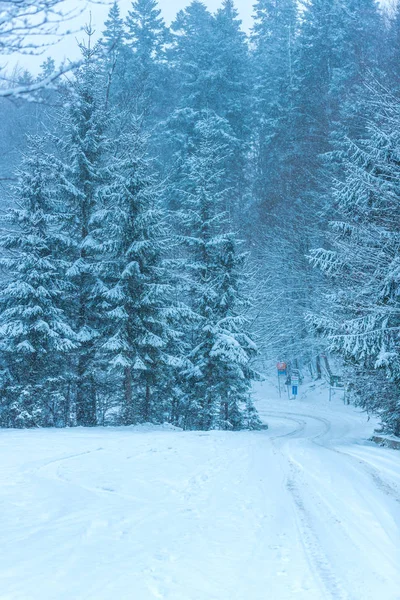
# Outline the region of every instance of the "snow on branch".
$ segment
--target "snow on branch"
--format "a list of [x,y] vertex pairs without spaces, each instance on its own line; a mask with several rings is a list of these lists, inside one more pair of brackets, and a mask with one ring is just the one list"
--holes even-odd
[[72,62],[67,65],[62,67],[47,77],[38,81],[35,81],[29,84],[11,87],[0,88],[0,98],[17,98],[24,97],[30,99],[34,98],[36,93],[44,89],[50,88],[65,74],[77,68],[81,65],[80,61],[76,62]]
[[[13,55],[41,55],[45,49],[61,40],[64,36],[70,34],[71,30],[66,29],[60,30],[60,26],[72,21],[84,12],[89,3],[102,4],[102,0],[88,0],[73,8],[67,10],[65,0],[0,0],[0,58]],[[11,98],[22,97],[29,98],[40,90],[51,87],[53,83],[66,73],[76,68],[80,63],[69,63],[41,80],[17,86],[7,85],[0,87],[0,98]]]

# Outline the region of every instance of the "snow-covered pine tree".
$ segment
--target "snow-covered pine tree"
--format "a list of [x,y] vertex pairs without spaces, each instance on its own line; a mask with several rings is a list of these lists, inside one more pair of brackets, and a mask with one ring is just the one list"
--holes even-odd
[[154,124],[156,119],[165,114],[164,104],[169,96],[167,92],[170,85],[165,58],[165,51],[168,38],[168,30],[161,15],[157,0],[134,0],[126,20],[126,42],[130,50],[130,56],[127,66],[129,73],[129,92],[131,100],[130,107],[134,114],[145,118],[145,124],[148,128]]
[[104,133],[106,128],[106,114],[105,109],[106,85],[103,66],[99,59],[99,47],[91,45],[92,30],[87,28],[89,40],[87,45],[81,45],[83,64],[76,72],[74,81],[68,90],[68,99],[60,116],[61,131],[58,143],[60,151],[60,183],[65,212],[63,232],[69,243],[69,257],[70,264],[67,274],[75,288],[69,307],[69,321],[77,332],[80,345],[76,355],[76,419],[78,425],[93,426],[97,423],[96,408],[96,369],[95,360],[97,345],[101,327],[97,297],[100,292],[97,270],[101,259],[98,246],[94,233],[93,216],[98,207],[98,200],[105,176],[105,158],[106,142]]
[[[318,184],[315,174],[321,170],[320,156],[331,149],[332,134],[341,130],[355,132],[362,121],[358,110],[364,91],[360,88],[368,75],[376,69],[380,51],[384,27],[376,0],[310,0],[302,16],[297,65],[298,76],[297,113],[296,135],[298,139],[296,158],[296,167],[299,171],[297,182],[298,190],[314,190]],[[310,187],[310,173],[313,174]]]
[[206,109],[214,104],[215,92],[216,87],[213,82],[215,71],[212,67],[216,43],[213,17],[202,2],[195,0],[188,6],[179,12],[171,25],[170,37],[171,43],[167,53],[171,84],[169,106],[157,135],[157,157],[164,175],[170,182],[166,194],[166,203],[169,209],[175,210],[179,204],[177,200],[177,190],[183,177],[182,169],[187,157],[191,152],[191,141],[195,124],[199,118],[199,111]]
[[117,105],[120,109],[129,102],[129,94],[127,76],[127,70],[128,50],[124,43],[125,35],[124,22],[121,16],[118,3],[114,2],[109,11],[100,45],[103,50],[103,63],[107,80],[106,104],[110,103]]
[[239,244],[234,233],[227,233],[216,262],[220,273],[216,286],[217,303],[216,312],[218,319],[215,340],[210,356],[214,361],[214,367],[219,370],[220,383],[217,387],[217,392],[221,400],[220,427],[224,429],[259,428],[260,421],[251,399],[251,383],[260,377],[251,366],[251,359],[257,355],[257,347],[249,335],[249,323],[246,317],[250,304],[244,293],[246,282],[244,276],[244,269],[249,255],[238,250]]
[[222,141],[228,124],[222,119],[209,112],[196,125],[197,138],[193,155],[189,157],[186,164],[188,185],[185,191],[186,200],[182,210],[182,221],[188,232],[184,239],[188,251],[186,267],[190,278],[192,307],[198,318],[191,334],[190,368],[187,372],[188,385],[185,427],[204,429],[258,427],[259,421],[250,397],[250,387],[255,375],[249,363],[257,348],[246,333],[246,320],[242,311],[243,305],[240,295],[240,273],[243,257],[237,254],[235,236],[229,232],[229,222],[225,208],[226,196],[223,165],[229,148]]
[[172,65],[171,69],[175,85],[174,104],[175,109],[169,117],[161,141],[162,160],[166,163],[166,171],[173,171],[175,178],[180,167],[186,159],[195,124],[201,117],[201,111],[211,110],[229,123],[230,129],[232,152],[227,160],[226,171],[228,208],[233,216],[238,206],[242,206],[249,188],[246,166],[250,133],[249,121],[250,82],[247,76],[250,68],[246,35],[241,28],[241,22],[232,0],[225,0],[215,15],[211,14],[203,3],[195,0],[185,9],[179,12],[172,26],[172,45],[168,56]]
[[251,69],[250,57],[246,35],[242,28],[242,22],[239,18],[239,14],[232,0],[224,0],[221,7],[215,14],[215,23],[216,51],[214,55],[215,91],[215,104],[202,107],[213,110],[228,122],[233,133],[231,144],[232,150],[229,163],[226,167],[226,185],[230,190],[228,199],[230,214],[235,223],[243,219],[243,207],[249,194],[250,181],[247,166],[247,159],[249,152],[251,115],[249,109],[251,98],[251,81],[248,75]]
[[54,182],[53,159],[45,153],[43,141],[39,138],[31,138],[28,152],[20,168],[18,182],[14,189],[14,207],[10,208],[5,218],[7,227],[0,240],[1,247],[5,253],[0,263],[6,270],[0,293],[0,344],[5,380],[2,390],[0,409],[0,423],[4,426],[21,427],[44,426],[66,426],[69,420],[68,379],[71,352],[77,348],[76,338],[68,322],[65,312],[65,297],[70,291],[65,275],[66,264],[60,257],[60,241],[57,231],[59,227]]
[[102,253],[108,257],[101,270],[104,287],[102,297],[106,328],[102,337],[100,353],[105,356],[111,371],[117,378],[122,408],[122,421],[125,425],[152,420],[160,423],[171,418],[176,371],[184,366],[180,348],[182,336],[176,328],[178,319],[183,314],[178,304],[174,302],[172,280],[165,261],[169,241],[164,216],[160,208],[161,191],[152,178],[149,162],[146,158],[144,140],[137,123],[133,122],[116,140],[114,158],[109,167],[111,174],[110,183],[104,190],[104,206],[96,216],[102,238]]
[[297,64],[296,41],[298,33],[298,4],[296,0],[258,0],[254,7],[254,24],[251,37],[252,45],[253,104],[252,109],[253,148],[255,160],[253,191],[258,213],[263,223],[268,220],[276,207],[283,210],[286,203],[290,204],[295,192],[295,185],[293,168],[294,124],[296,105]]
[[174,84],[174,102],[171,113],[164,124],[160,142],[160,157],[165,164],[165,170],[169,175],[172,171],[172,179],[177,180],[181,178],[180,168],[192,151],[191,143],[194,136],[194,128],[197,122],[201,117],[201,111],[212,110],[223,104],[220,95],[221,87],[220,74],[215,65],[215,60],[218,50],[217,32],[215,26],[215,19],[202,2],[195,0],[188,6],[179,12],[171,27],[172,44],[168,56],[172,72]]
[[[310,317],[316,329],[326,337],[332,350],[341,354],[349,366],[353,364],[358,375],[359,404],[378,411],[387,430],[400,436],[400,405],[398,393],[400,382],[400,314],[400,234],[398,225],[400,221],[400,106],[391,94],[380,90],[373,100],[375,116],[367,125],[368,137],[359,142],[347,141],[346,153],[341,148],[338,173],[343,173],[342,178],[334,180],[334,203],[337,213],[330,225],[331,233],[326,247],[314,250],[311,255],[312,262],[328,276],[328,289],[321,302],[322,310]],[[381,378],[374,370],[384,372],[392,386],[386,384],[383,394]],[[371,384],[375,388],[373,393],[368,389]]]
[[194,0],[189,6],[179,12],[171,26],[172,32],[172,46],[170,57],[175,73],[175,77],[179,87],[178,108],[190,108],[196,111],[208,109],[212,109],[216,100],[216,79],[219,75],[213,67],[217,42],[213,15],[209,12],[204,4],[198,0]]
[[117,2],[114,2],[110,8],[107,19],[104,24],[105,28],[103,32],[102,45],[108,54],[107,59],[114,63],[122,46],[124,37],[124,23],[121,15],[119,6]]

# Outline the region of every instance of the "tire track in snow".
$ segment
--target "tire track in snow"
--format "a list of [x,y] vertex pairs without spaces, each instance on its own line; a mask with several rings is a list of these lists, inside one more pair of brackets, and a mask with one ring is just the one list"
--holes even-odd
[[[50,471],[51,479],[73,487],[78,488],[98,496],[108,496],[114,498],[120,498],[121,500],[136,501],[139,499],[135,496],[119,492],[111,487],[104,486],[92,487],[70,479],[61,473],[60,467],[62,463],[79,457],[93,454],[104,450],[103,446],[99,448],[65,456],[49,461],[35,468],[33,473],[38,474],[52,466],[57,468],[54,473]],[[148,453],[153,451],[150,446],[137,453],[126,457],[126,460],[137,459],[148,454]]]
[[373,480],[377,488],[381,490],[386,495],[398,503],[400,503],[400,490],[393,484],[385,480],[381,475],[378,469],[363,459],[338,449],[320,444],[318,444],[326,449],[334,452],[344,457],[354,463],[355,462],[362,466],[364,470]]
[[377,487],[388,496],[393,498],[396,502],[400,502],[400,492],[393,484],[388,482],[383,479],[378,469],[374,467],[365,460],[326,444],[316,441],[316,440],[325,435],[331,430],[331,425],[329,421],[323,418],[304,414],[303,416],[323,423],[327,426],[327,430],[313,437],[311,441],[315,444],[325,449],[345,457],[352,461],[362,465],[365,470],[373,480]]
[[297,524],[300,535],[300,539],[306,554],[311,570],[317,577],[326,597],[335,600],[350,600],[351,597],[344,590],[342,585],[334,573],[328,558],[323,550],[313,526],[311,517],[305,506],[303,498],[300,491],[300,487],[296,480],[296,468],[293,463],[289,460],[291,474],[286,483],[286,488],[289,492],[292,498],[297,514]]
[[[321,577],[326,583],[326,587],[333,590],[331,596],[336,600],[349,599],[348,593],[344,591],[342,585],[332,575],[332,569],[326,556],[322,549],[312,523],[312,512],[308,511],[304,504],[302,493],[302,486],[297,483],[302,474],[303,467],[279,448],[279,454],[289,462],[290,472],[287,483],[287,488],[292,496],[300,516],[300,528],[304,533],[304,547],[309,549],[308,554],[314,562]],[[293,417],[301,417],[321,424],[324,430],[304,435],[298,435],[298,439],[308,441],[325,450],[332,452],[350,462],[355,466],[359,473],[363,472],[372,479],[377,488],[396,502],[400,502],[399,493],[395,486],[383,479],[379,471],[365,460],[333,447],[329,438],[324,442],[323,438],[331,431],[332,425],[330,421],[324,418],[304,413],[291,413],[287,416],[281,412],[277,413],[270,411],[270,417],[285,418],[293,422]],[[328,518],[335,521],[335,526],[340,528],[341,536],[345,538],[350,545],[358,553],[360,549],[349,534],[347,529],[324,496],[317,493],[317,497],[310,491],[315,500],[320,500]],[[276,436],[270,440],[276,446],[274,442],[286,436]],[[292,431],[291,437],[296,436],[296,431]]]
[[104,450],[104,448],[100,447],[96,449],[85,451],[51,460],[40,466],[35,468],[34,473],[38,475],[41,471],[45,471],[49,467],[54,467],[56,468],[55,472],[51,472],[51,479],[73,487],[78,488],[97,495],[108,495],[129,500],[136,500],[135,497],[117,492],[114,489],[105,487],[92,487],[73,481],[69,479],[61,473],[60,468],[61,463],[81,457],[93,454]]
[[39,471],[51,465],[74,459],[75,458],[101,451],[104,449],[100,447],[94,450],[89,450],[78,453],[65,456],[57,458],[58,459],[53,459],[35,468],[34,471]]
[[393,498],[396,502],[400,502],[400,492],[393,484],[388,482],[383,479],[378,469],[363,459],[336,448],[329,445],[318,442],[317,439],[325,435],[331,430],[331,424],[325,419],[309,415],[304,415],[304,416],[330,425],[326,432],[323,432],[312,439],[313,443],[328,450],[336,453],[362,465],[367,473],[370,475],[377,487],[383,491],[387,495]]
[[307,424],[306,421],[293,418],[289,417],[286,413],[264,412],[261,416],[282,418],[283,419],[297,424],[298,426],[293,430],[286,433],[272,436],[269,436],[269,439],[273,440],[282,438],[293,437],[302,432],[303,432]]
[[[277,442],[283,439],[297,436],[301,439],[313,441],[329,432],[332,424],[327,420],[309,415],[297,413],[290,414],[271,412],[268,416],[280,418],[293,422],[300,426],[288,433],[271,437],[271,442],[282,463],[289,466],[289,473],[286,479],[285,486],[292,500],[300,539],[302,545],[312,573],[325,597],[331,600],[352,600],[335,574],[329,560],[320,543],[312,521],[311,515],[306,508],[298,481],[301,471],[289,457],[278,447]],[[302,436],[308,422],[295,417],[311,419],[320,423],[324,426],[324,431]],[[288,468],[282,467],[286,472]]]
[[[360,464],[371,478],[379,489],[400,504],[400,490],[394,485],[383,478],[378,469],[363,459],[333,447],[331,445],[322,443],[317,440],[331,431],[332,425],[327,419],[303,413],[291,413],[287,420],[294,421],[296,420],[290,417],[302,417],[321,423],[326,427],[325,431],[320,432],[312,436],[307,436],[304,438],[325,449],[345,457],[353,462]],[[297,429],[290,433],[274,437],[273,439],[277,439],[283,437],[292,437],[304,430],[306,423],[301,429]],[[271,412],[266,416],[277,416],[280,418],[286,418],[285,413],[279,413]]]

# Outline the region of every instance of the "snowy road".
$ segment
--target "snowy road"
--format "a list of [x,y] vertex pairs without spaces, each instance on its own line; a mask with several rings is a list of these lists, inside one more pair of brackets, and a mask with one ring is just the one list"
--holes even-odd
[[46,431],[0,431],[0,600],[370,600],[400,600],[400,453],[368,443],[373,427],[359,411],[342,405],[337,399],[330,404],[321,392],[312,392],[295,402],[276,399],[274,390],[259,391],[259,410],[270,426],[269,431],[234,433],[187,433],[165,429],[110,429]]

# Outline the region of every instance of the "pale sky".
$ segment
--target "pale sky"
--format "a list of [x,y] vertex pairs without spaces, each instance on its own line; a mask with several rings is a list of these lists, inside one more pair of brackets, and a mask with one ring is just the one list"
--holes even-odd
[[[78,32],[68,36],[45,52],[45,56],[35,57],[24,56],[20,57],[16,57],[19,64],[29,69],[34,72],[38,71],[39,66],[47,55],[51,55],[56,61],[56,63],[60,63],[65,59],[75,59],[79,54],[77,47],[76,38],[82,39],[83,35]],[[78,19],[68,23],[68,29],[78,30],[89,18],[89,10],[92,14],[92,23],[99,36],[103,30],[103,25],[106,18],[112,0],[102,0],[102,3],[92,4],[87,3],[86,0],[66,0],[65,7],[68,9],[88,4],[89,7],[80,15]],[[191,0],[159,0],[159,5],[162,11],[165,21],[169,24],[175,17],[178,11],[184,8],[189,4]],[[251,26],[251,17],[253,4],[253,0],[236,0],[235,4],[240,13],[240,16],[243,21],[243,28],[248,30]],[[202,0],[205,5],[213,12],[221,6],[222,0]],[[132,0],[119,0],[122,16],[126,15],[132,3]],[[15,62],[14,58],[8,61],[9,67]]]

